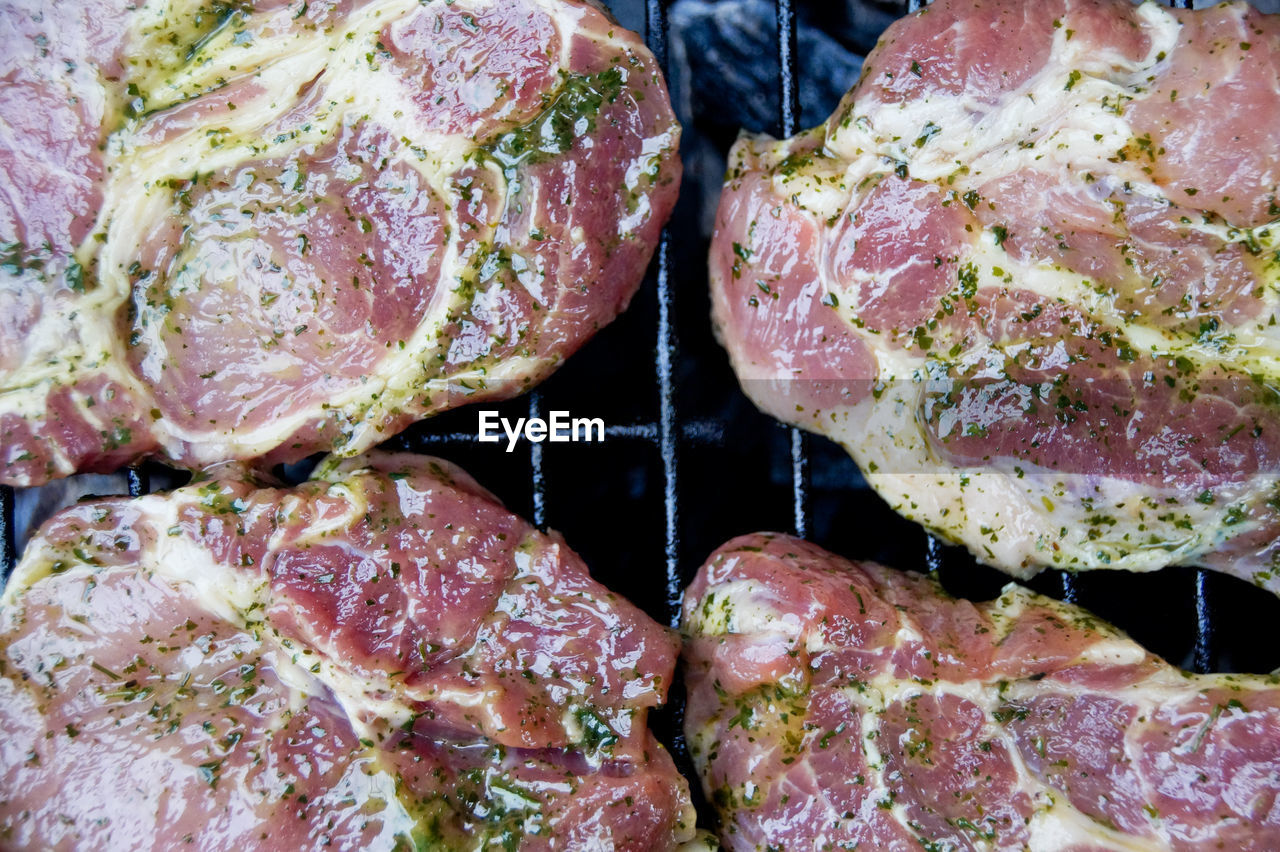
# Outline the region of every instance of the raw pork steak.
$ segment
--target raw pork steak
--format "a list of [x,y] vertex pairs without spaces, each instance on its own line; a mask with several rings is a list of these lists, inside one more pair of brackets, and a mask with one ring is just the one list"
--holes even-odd
[[746,392],[771,414],[841,441],[892,507],[1013,574],[1026,577],[1044,566],[1149,570],[1172,564],[1208,564],[1280,592],[1280,365],[1280,195],[1280,20],[1235,2],[1192,13],[1114,0],[942,0],[894,25],[869,57],[860,80],[826,124],[786,141],[746,137],[733,149],[711,257],[714,318]]
[[93,0],[52,4],[22,1],[0,5],[0,482],[28,486],[79,470],[106,470],[154,453],[186,467],[264,456],[269,464],[325,450],[354,455],[428,414],[468,401],[511,396],[535,384],[626,306],[638,286],[679,184],[678,128],[654,60],[641,42],[584,0],[263,0],[257,3],[141,3]]
[[324,475],[289,491],[223,479],[194,484],[169,495],[86,503],[55,516],[31,544],[5,594],[0,622],[0,845],[7,848],[150,849],[672,849],[694,832],[687,785],[646,726],[646,711],[664,701],[679,647],[673,634],[591,580],[583,563],[556,535],[544,535],[507,511],[460,469],[428,457],[375,455],[332,464]]
[[1176,670],[1086,612],[1009,585],[998,600],[977,606],[949,597],[929,578],[845,560],[790,536],[754,535],[734,539],[711,556],[686,594],[683,622],[689,691],[686,733],[705,788],[722,816],[721,836],[730,850],[1003,850],[1098,852],[1102,850],[1275,850],[1280,845],[1280,677],[1194,675]]

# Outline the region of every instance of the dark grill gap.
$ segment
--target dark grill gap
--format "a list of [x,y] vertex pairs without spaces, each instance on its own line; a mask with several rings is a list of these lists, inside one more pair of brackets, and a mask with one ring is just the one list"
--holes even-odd
[[[449,412],[388,441],[388,448],[440,454],[458,463],[540,527],[560,529],[600,580],[665,624],[678,624],[681,592],[709,551],[732,535],[788,525],[797,533],[854,558],[877,559],[900,568],[936,571],[951,592],[978,599],[992,598],[1008,579],[900,519],[875,497],[840,448],[798,430],[781,427],[745,402],[709,329],[705,276],[707,239],[698,226],[694,201],[686,197],[659,246],[648,280],[630,309],[537,391],[496,407],[504,417],[541,416],[566,407],[576,416],[603,417],[607,425],[604,445],[521,445],[514,455],[477,441],[474,409]],[[1201,670],[1267,671],[1280,665],[1280,652],[1253,641],[1250,627],[1280,618],[1280,601],[1231,578],[1192,569],[1169,569],[1156,575],[1044,573],[1029,584],[1037,591],[1090,607],[1175,663]],[[777,116],[775,130],[787,135],[824,116],[800,115],[801,61],[797,54],[798,28],[821,14],[822,0],[774,0],[774,56],[760,55],[757,62],[777,62]],[[609,0],[622,25],[647,32],[647,41],[665,70],[671,57],[667,0]],[[681,732],[684,693],[677,679],[668,706],[654,715],[654,728],[699,792]],[[8,579],[17,559],[14,488],[0,487],[0,580]],[[136,496],[173,483],[170,473],[148,465],[125,473],[119,487]],[[696,104],[685,143],[702,130]],[[306,474],[304,464],[282,473],[294,481]],[[923,6],[920,0],[907,0],[897,11]],[[699,162],[685,161],[691,178]],[[699,176],[718,185],[720,174]],[[1174,0],[1174,6],[1190,7],[1192,0]]]

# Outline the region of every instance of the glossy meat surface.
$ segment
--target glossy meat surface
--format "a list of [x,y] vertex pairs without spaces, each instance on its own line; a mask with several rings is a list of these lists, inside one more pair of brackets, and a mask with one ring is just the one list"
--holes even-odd
[[375,454],[329,465],[326,473],[293,489],[265,488],[230,479],[193,484],[170,495],[88,502],[55,516],[34,540],[6,591],[0,621],[0,842],[3,848],[117,849],[224,848],[281,849],[673,849],[693,835],[693,816],[686,782],[646,726],[647,711],[663,702],[676,662],[676,636],[595,582],[563,541],[513,516],[460,469],[427,457]]
[[1047,567],[1154,569],[1173,564],[1204,564],[1280,591],[1276,476],[1280,471],[1280,337],[1275,328],[1280,284],[1280,19],[1235,2],[1193,12],[1111,0],[940,0],[892,26],[868,59],[861,78],[826,124],[785,141],[745,136],[732,151],[710,259],[714,321],[746,393],[773,415],[841,442],[892,507],[1018,577]]
[[1031,850],[1271,850],[1280,844],[1280,678],[1244,675],[1194,675],[1174,669],[1084,610],[1032,594],[1012,584],[993,602],[976,605],[949,597],[930,578],[846,560],[790,536],[759,534],[736,538],[712,554],[686,593],[682,624],[689,695],[685,731],[705,789],[721,815],[721,837],[728,849]]
[[643,43],[585,0],[332,0],[222,4],[77,2],[0,5],[0,383],[0,482],[28,486],[80,470],[110,470],[149,454],[189,467],[262,456],[269,465],[325,450],[353,456],[422,417],[470,401],[508,397],[532,387],[624,308],[640,282],[679,185],[678,130],[661,75]]

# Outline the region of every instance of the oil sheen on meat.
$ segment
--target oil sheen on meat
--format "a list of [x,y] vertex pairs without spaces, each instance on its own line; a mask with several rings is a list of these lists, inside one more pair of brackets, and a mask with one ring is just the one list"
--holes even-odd
[[0,482],[28,486],[80,470],[108,470],[151,454],[191,468],[222,460],[264,457],[269,464],[327,450],[353,456],[421,417],[464,402],[510,396],[535,384],[625,307],[638,285],[679,186],[678,129],[655,61],[639,39],[582,0],[263,0],[255,2],[81,0],[54,4],[21,1],[0,8]]
[[1234,2],[1195,12],[1110,0],[940,0],[892,26],[865,64],[861,78],[826,124],[786,141],[746,136],[733,149],[710,262],[715,323],[747,394],[776,417],[834,438],[850,451],[873,486],[895,509],[1019,577],[1046,567],[1154,569],[1173,564],[1203,564],[1280,591],[1280,390],[1280,195],[1280,20]]
[[88,502],[55,516],[30,545],[4,595],[0,621],[0,848],[114,850],[177,849],[625,849],[637,852],[675,848],[694,834],[687,784],[646,726],[647,711],[664,701],[679,650],[676,635],[590,579],[586,567],[556,534],[542,534],[512,514],[457,467],[428,457],[375,454],[326,465],[323,474],[293,489],[259,487],[238,479],[205,481],[163,496]]
[[998,600],[978,605],[948,597],[931,578],[845,560],[796,538],[757,534],[734,539],[711,556],[686,594],[683,615],[688,696],[685,730],[704,788],[721,815],[721,838],[730,850],[1026,850],[1060,852],[1233,850],[1255,852],[1280,849],[1280,677],[1190,674],[1173,668],[1086,612],[1009,585]]

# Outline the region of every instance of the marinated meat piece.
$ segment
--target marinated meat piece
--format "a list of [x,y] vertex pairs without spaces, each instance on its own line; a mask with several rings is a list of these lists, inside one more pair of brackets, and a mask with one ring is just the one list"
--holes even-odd
[[32,485],[79,470],[108,470],[152,454],[186,467],[261,456],[268,465],[325,450],[353,456],[420,418],[465,402],[511,396],[533,386],[625,307],[639,283],[678,190],[678,130],[656,62],[640,41],[585,0],[431,0],[133,4],[81,0],[72,4],[6,3],[0,10],[0,393],[0,483]]
[[1111,0],[942,0],[892,26],[867,61],[859,81],[826,124],[785,141],[747,136],[732,151],[710,260],[714,320],[746,393],[773,415],[841,442],[891,507],[1018,577],[1047,567],[1150,570],[1173,564],[1206,564],[1280,592],[1280,513],[1275,484],[1280,468],[1280,331],[1280,157],[1280,20],[1234,2],[1192,12]]
[[1273,850],[1280,845],[1280,678],[1244,675],[1195,675],[1174,669],[1084,610],[1008,585],[998,600],[978,605],[951,598],[927,577],[846,560],[788,536],[759,534],[737,538],[713,553],[686,594],[683,615],[689,700],[684,729],[705,790],[721,815],[721,836],[728,849],[1024,850]]
[[646,726],[647,711],[663,702],[677,658],[676,636],[590,579],[585,566],[557,535],[536,532],[455,466],[425,457],[375,454],[325,466],[326,473],[294,489],[259,487],[234,478],[197,483],[168,495],[85,503],[56,515],[27,549],[0,607],[0,847],[148,850],[164,848],[341,849],[672,849],[694,834],[687,784]]

